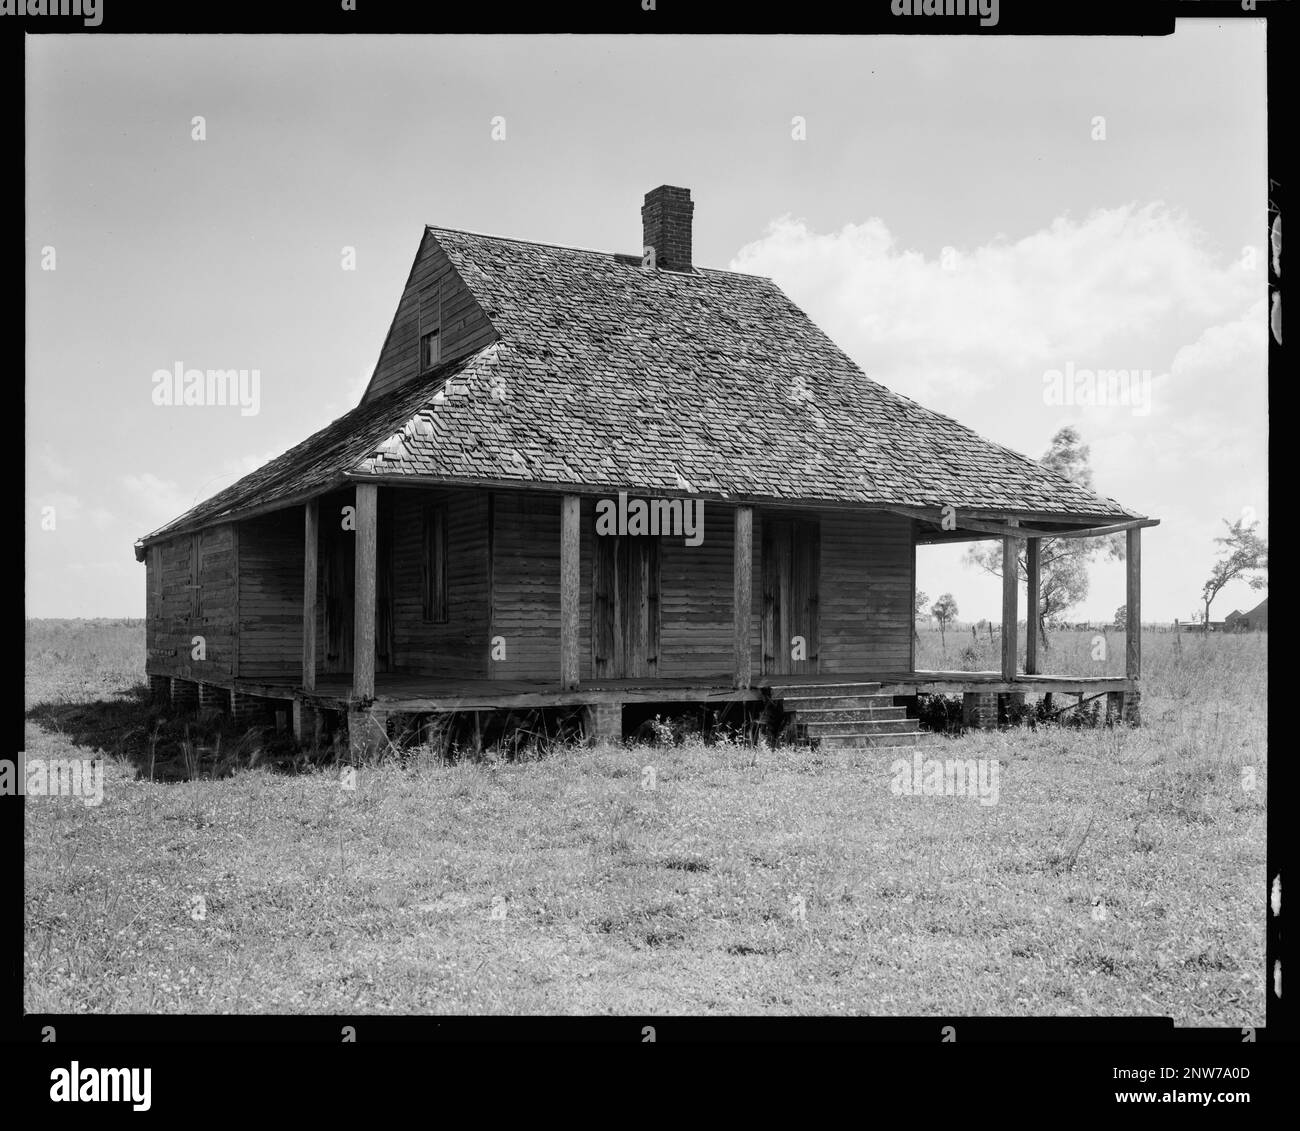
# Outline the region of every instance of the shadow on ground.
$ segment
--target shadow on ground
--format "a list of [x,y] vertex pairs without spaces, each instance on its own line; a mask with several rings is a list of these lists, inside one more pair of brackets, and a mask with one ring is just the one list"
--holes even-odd
[[82,749],[87,757],[102,754],[130,763],[140,777],[169,781],[230,776],[239,767],[260,766],[292,773],[336,758],[334,747],[299,751],[291,734],[277,733],[273,724],[238,722],[216,709],[177,713],[151,699],[147,685],[140,684],[111,698],[73,702],[41,702],[28,709],[24,717],[47,733]]

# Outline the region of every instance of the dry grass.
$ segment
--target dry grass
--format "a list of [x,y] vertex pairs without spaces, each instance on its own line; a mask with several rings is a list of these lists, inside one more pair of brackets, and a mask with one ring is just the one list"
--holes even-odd
[[757,750],[731,745],[560,750],[541,762],[363,767],[351,792],[328,769],[295,774],[243,768],[224,780],[148,781],[117,736],[97,744],[86,731],[98,698],[138,679],[142,650],[114,627],[30,633],[29,701],[61,696],[84,723],[75,735],[59,732],[60,711],[37,709],[28,725],[28,756],[86,756],[95,745],[109,752],[104,805],[90,809],[74,798],[27,800],[25,1007],[36,1012],[251,1012],[1117,1015],[1170,1014],[1181,1024],[1262,1025],[1265,753],[1264,648],[1260,637],[1193,639],[1147,639],[1146,728],[984,733],[944,742],[940,755],[1002,760],[1000,803],[892,794],[888,764],[870,751]]

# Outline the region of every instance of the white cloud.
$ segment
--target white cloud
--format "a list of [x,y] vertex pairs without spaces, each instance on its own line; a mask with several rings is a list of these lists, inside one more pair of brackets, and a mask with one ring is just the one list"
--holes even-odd
[[[131,474],[123,476],[122,483],[135,506],[135,513],[144,514],[147,523],[153,523],[148,529],[153,529],[176,517],[194,505],[195,500],[192,494],[187,494],[174,481],[164,480],[150,472]],[[137,536],[145,534],[148,530],[141,530]]]
[[[1155,203],[1093,212],[1081,221],[1063,217],[1022,238],[958,249],[954,270],[946,270],[942,258],[899,247],[884,221],[876,217],[831,233],[814,233],[804,221],[782,216],[734,258],[733,269],[771,276],[873,378],[1032,456],[1040,456],[1056,428],[1073,422],[1090,445],[1097,490],[1165,521],[1148,536],[1144,567],[1151,616],[1171,616],[1194,604],[1225,516],[1236,516],[1244,505],[1266,510],[1267,335],[1263,264],[1246,271],[1239,256],[1216,255],[1187,217]],[[1043,374],[1070,364],[1079,369],[1151,370],[1151,415],[1136,414],[1127,406],[1048,406],[1043,395]],[[925,589],[967,592],[974,615],[997,615],[996,592],[943,554],[929,553]],[[1092,595],[1079,616],[1107,616],[1122,598],[1122,571],[1096,568]]]
[[1093,212],[1082,222],[1060,217],[1048,227],[1010,243],[1000,238],[975,248],[956,249],[951,271],[943,258],[899,248],[884,222],[876,217],[829,234],[814,233],[805,222],[786,216],[771,222],[763,238],[743,247],[732,262],[733,269],[772,276],[873,377],[928,403],[1011,389],[1041,399],[1042,372],[1071,362],[1081,368],[1168,368],[1175,342],[1242,308],[1262,278],[1262,271],[1246,272],[1239,261],[1218,265],[1188,219],[1155,203]]

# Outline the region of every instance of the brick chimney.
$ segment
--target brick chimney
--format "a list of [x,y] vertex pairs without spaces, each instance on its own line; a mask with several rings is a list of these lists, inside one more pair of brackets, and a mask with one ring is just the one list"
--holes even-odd
[[658,269],[686,272],[692,271],[692,217],[694,205],[690,198],[690,189],[663,185],[646,194],[642,209],[643,231],[643,248],[653,248],[655,253],[655,265]]

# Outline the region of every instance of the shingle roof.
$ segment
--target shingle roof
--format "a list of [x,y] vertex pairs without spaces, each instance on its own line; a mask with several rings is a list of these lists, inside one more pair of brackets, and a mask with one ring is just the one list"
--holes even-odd
[[1142,517],[872,380],[767,278],[707,269],[686,273],[646,270],[630,257],[437,228],[429,229],[501,336],[493,345],[347,414],[323,431],[163,529],[186,527],[345,473],[604,487],[671,493],[692,491],[753,499],[966,508],[1110,518]]
[[449,362],[420,383],[404,386],[357,407],[292,448],[201,503],[146,537],[146,541],[221,521],[259,507],[323,492],[343,483],[345,473],[353,469],[405,425],[430,398],[430,383],[439,383],[474,363],[473,356]]

